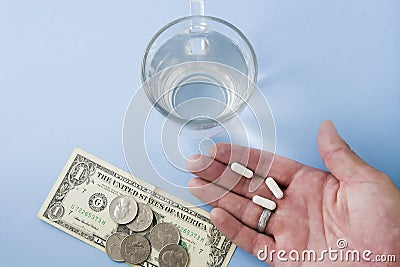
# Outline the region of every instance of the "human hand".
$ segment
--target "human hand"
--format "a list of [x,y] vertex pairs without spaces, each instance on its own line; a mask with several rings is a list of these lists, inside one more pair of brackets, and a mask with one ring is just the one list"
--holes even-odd
[[[212,206],[211,219],[215,226],[228,238],[245,250],[255,256],[267,246],[269,251],[285,250],[287,259],[291,250],[297,250],[300,254],[305,250],[315,250],[318,260],[320,251],[330,248],[338,250],[337,241],[344,238],[348,244],[347,250],[358,250],[362,254],[365,249],[374,252],[367,257],[374,259],[376,254],[395,255],[400,262],[400,192],[387,176],[364,162],[353,152],[337,133],[332,121],[325,121],[319,129],[317,141],[320,154],[329,172],[307,166],[280,156],[275,156],[272,166],[262,166],[263,159],[270,157],[270,153],[234,145],[220,143],[210,148],[209,157],[195,154],[187,164],[188,170],[199,176],[190,181],[189,186],[192,194]],[[264,183],[254,192],[248,193],[250,179],[243,178],[228,192],[224,183],[236,174],[231,171],[228,164],[238,162],[253,170],[263,178],[267,175],[274,178],[284,191],[284,197],[276,200]],[[259,233],[255,230],[263,208],[252,203],[251,199],[255,194],[274,200],[277,204],[277,208],[271,215],[264,233]],[[389,263],[367,262],[362,260],[358,262],[344,262],[339,259],[335,262],[329,259],[328,254],[323,262],[318,262],[318,266],[330,265],[347,266],[399,266],[396,262]],[[266,262],[275,266],[315,266],[316,262],[283,262],[278,260],[275,253],[273,262],[268,256]],[[249,154],[248,162],[242,162],[242,154]],[[216,200],[215,196],[223,196]]]

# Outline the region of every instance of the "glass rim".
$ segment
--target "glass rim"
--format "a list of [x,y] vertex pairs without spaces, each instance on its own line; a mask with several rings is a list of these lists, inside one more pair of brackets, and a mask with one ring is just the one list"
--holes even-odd
[[[142,85],[144,85],[144,90],[146,87],[146,83],[152,78],[151,76],[147,77],[146,74],[146,66],[149,53],[157,39],[167,30],[178,24],[182,22],[188,21],[194,18],[201,19],[218,23],[228,28],[238,35],[248,48],[252,62],[251,66],[254,68],[254,74],[250,76],[251,75],[246,75],[235,68],[230,66],[226,65],[231,68],[246,76],[249,81],[253,84],[253,90],[256,85],[258,76],[258,64],[256,55],[253,47],[250,42],[244,34],[244,33],[231,23],[219,18],[211,16],[196,15],[194,16],[187,16],[179,18],[170,22],[157,31],[148,43],[142,58],[141,67],[141,71]],[[186,122],[186,120],[178,116],[171,114],[162,107],[158,102],[158,100],[154,99],[149,95],[147,90],[145,90],[148,99],[155,108],[165,116],[169,115],[177,122]],[[225,121],[233,116],[235,112],[231,114],[227,114],[219,118],[220,122]],[[249,99],[242,99],[243,102],[240,106],[238,110],[242,109],[244,105]],[[175,67],[176,66],[170,66],[165,69],[161,70],[153,75],[157,75],[167,69]],[[176,65],[187,64],[191,62],[181,62]],[[207,61],[211,62],[224,65],[226,64],[213,61]],[[204,126],[201,122],[199,125]],[[252,93],[247,97],[251,97]],[[196,123],[191,125],[193,126],[197,124]]]
[[211,16],[196,15],[194,16],[188,16],[182,17],[172,21],[165,25],[159,30],[157,31],[147,45],[147,46],[143,55],[141,65],[141,73],[142,83],[145,83],[148,78],[146,77],[145,68],[147,62],[147,58],[150,51],[155,42],[161,35],[163,33],[168,29],[181,22],[189,20],[193,18],[202,18],[207,20],[214,21],[226,26],[236,32],[245,43],[250,51],[251,57],[253,60],[254,71],[254,75],[252,78],[252,82],[255,83],[257,82],[258,74],[258,63],[256,55],[253,47],[248,39],[241,30],[229,22],[220,18],[215,17]]

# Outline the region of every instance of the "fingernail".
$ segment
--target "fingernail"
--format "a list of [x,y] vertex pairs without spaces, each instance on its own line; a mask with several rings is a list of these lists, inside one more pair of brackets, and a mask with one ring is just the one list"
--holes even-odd
[[199,160],[201,156],[202,155],[196,154],[194,155],[193,155],[187,159],[186,166],[187,170],[191,171],[189,172],[194,172],[198,171],[199,167],[201,162]]
[[212,222],[216,222],[214,221],[218,219],[218,210],[215,208],[213,208],[210,213],[210,218]]
[[191,191],[196,189],[199,185],[199,178],[193,178],[189,181],[188,186],[189,190]]
[[333,122],[334,121],[327,119],[329,120],[327,120],[323,123],[327,126],[325,126],[326,131],[330,133],[331,134],[337,134],[337,130]]
[[188,161],[195,161],[201,157],[201,155],[199,154],[195,154],[191,156],[188,158]]
[[210,146],[209,151],[209,153],[208,151],[210,157],[215,158],[217,151],[216,145],[214,144]]

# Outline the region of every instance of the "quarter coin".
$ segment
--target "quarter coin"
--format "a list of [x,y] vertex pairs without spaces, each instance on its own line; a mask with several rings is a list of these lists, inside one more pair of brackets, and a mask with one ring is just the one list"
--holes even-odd
[[151,209],[147,204],[138,202],[138,213],[136,217],[133,221],[126,225],[129,229],[135,232],[141,232],[145,230],[152,224],[153,218],[153,213]]
[[151,231],[149,236],[151,245],[155,250],[160,251],[165,246],[171,244],[178,244],[180,240],[180,234],[178,229],[173,225],[170,223],[164,222],[158,224],[153,227]]
[[126,233],[120,232],[116,232],[109,237],[106,242],[106,252],[109,257],[115,261],[122,262],[125,260],[122,258],[121,251],[121,244],[123,239],[128,236]]
[[150,254],[151,248],[149,241],[144,236],[134,233],[124,238],[121,244],[121,253],[122,257],[127,263],[134,264],[138,264],[143,262],[148,258]]
[[118,224],[126,224],[130,222],[136,217],[138,209],[138,207],[137,203],[134,198],[130,196],[123,195],[115,198],[114,198],[110,204],[109,211],[110,217],[111,215],[112,220]]
[[175,244],[172,244],[164,246],[160,252],[158,259],[160,267],[185,267],[187,266],[189,257],[187,252],[182,246]]

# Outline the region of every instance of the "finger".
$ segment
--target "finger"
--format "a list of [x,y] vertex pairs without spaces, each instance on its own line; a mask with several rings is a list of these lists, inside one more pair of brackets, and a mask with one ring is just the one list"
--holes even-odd
[[[228,212],[223,209],[219,208],[214,208],[211,212],[210,216],[213,223],[221,232],[225,236],[237,245],[246,251],[255,256],[262,256],[259,251],[265,251],[266,247],[270,250],[275,250],[276,246],[274,240],[270,237],[266,235],[259,233],[254,230],[243,224]],[[269,264],[272,262],[268,262]]]
[[318,132],[317,142],[320,155],[326,166],[335,177],[341,181],[346,182],[357,182],[366,181],[370,175],[363,175],[372,170],[376,170],[366,163],[354,153],[343,139],[339,136],[335,127],[331,120],[326,120],[321,125]]
[[211,146],[209,150],[209,155],[217,160],[226,164],[230,164],[234,162],[238,162],[243,165],[253,170],[258,175],[261,177],[271,176],[280,184],[286,187],[288,186],[295,175],[301,168],[303,165],[297,162],[272,153],[252,148],[224,143],[218,143]]
[[[255,204],[249,199],[228,191],[220,186],[210,183],[200,178],[194,178],[189,183],[189,189],[192,194],[204,202],[209,204],[214,207],[218,207],[227,211],[237,219],[251,228],[256,229],[257,227],[258,221],[263,210],[263,208]],[[273,235],[274,223],[273,216],[271,216],[268,223],[268,234]]]
[[[264,182],[264,178],[257,176],[255,176],[251,179],[244,178],[239,174],[231,170],[229,166],[225,164],[203,155],[194,155],[195,160],[189,160],[187,164],[187,169],[192,172],[196,175],[210,182],[216,183],[218,185],[250,199],[255,195],[260,195],[264,197],[270,198],[274,198],[271,191],[269,190]],[[259,186],[256,191],[250,192],[249,191],[250,182],[255,179],[259,179],[262,180]]]

